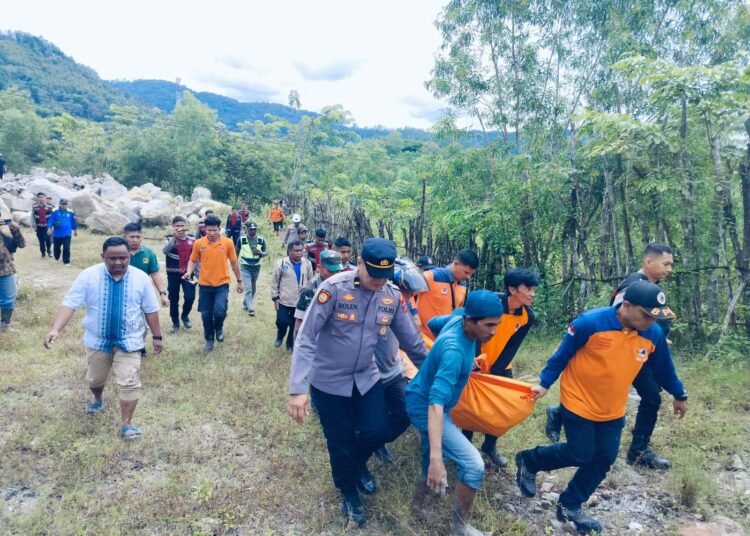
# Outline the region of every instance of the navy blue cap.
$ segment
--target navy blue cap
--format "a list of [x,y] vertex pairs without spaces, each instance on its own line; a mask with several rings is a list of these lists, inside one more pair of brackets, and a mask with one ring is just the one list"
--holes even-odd
[[362,259],[370,276],[374,278],[391,278],[394,273],[394,264],[397,256],[397,252],[395,244],[387,239],[379,238],[369,238],[364,242],[361,254]]
[[623,297],[623,300],[640,307],[645,313],[657,319],[672,319],[676,316],[667,304],[667,299],[665,294],[659,286],[653,283],[646,281],[638,281],[628,286]]
[[479,317],[488,317],[493,318],[502,316],[504,309],[500,299],[497,293],[487,290],[476,290],[469,293],[465,301],[464,307],[455,310],[453,314],[458,316]]
[[435,268],[432,257],[424,255],[419,258],[416,265],[424,270],[430,270]]

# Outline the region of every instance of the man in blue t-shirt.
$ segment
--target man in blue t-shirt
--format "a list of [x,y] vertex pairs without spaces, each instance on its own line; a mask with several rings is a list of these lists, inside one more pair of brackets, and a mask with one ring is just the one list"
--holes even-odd
[[74,213],[68,209],[68,201],[65,199],[61,199],[57,210],[53,211],[48,220],[48,234],[53,238],[53,252],[55,260],[59,262],[62,252],[62,260],[64,265],[70,266],[70,251],[71,235],[77,236],[77,221]]
[[453,532],[459,534],[473,534],[479,532],[468,523],[476,493],[483,480],[484,463],[479,452],[453,423],[449,413],[457,403],[475,365],[476,342],[485,343],[493,337],[503,314],[503,307],[496,293],[486,290],[476,290],[467,295],[464,307],[456,310],[453,315],[434,317],[427,325],[438,337],[416,376],[406,389],[406,405],[412,424],[420,431],[422,448],[422,470],[412,502],[412,510],[418,514],[427,516],[424,502],[429,491],[443,493],[447,486],[447,474],[443,458],[448,458],[456,464],[458,481],[456,485],[452,520]]

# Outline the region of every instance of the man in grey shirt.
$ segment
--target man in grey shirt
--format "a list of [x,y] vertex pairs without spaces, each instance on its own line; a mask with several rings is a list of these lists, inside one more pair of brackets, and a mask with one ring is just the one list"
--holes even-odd
[[401,305],[399,290],[386,284],[393,274],[396,255],[395,245],[386,239],[372,238],[365,241],[356,271],[342,272],[323,282],[311,304],[295,342],[289,385],[289,415],[301,425],[309,411],[308,388],[318,412],[328,448],[334,484],[342,493],[342,514],[362,526],[367,519],[357,490],[367,494],[376,493],[375,483],[366,470],[366,462],[374,450],[390,438],[391,430],[382,381],[373,357],[375,345],[387,337],[391,329],[412,361],[421,362],[427,354],[424,342],[411,316]]

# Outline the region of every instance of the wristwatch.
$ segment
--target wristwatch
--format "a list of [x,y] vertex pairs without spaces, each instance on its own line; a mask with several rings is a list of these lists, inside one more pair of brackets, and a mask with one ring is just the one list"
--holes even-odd
[[160,291],[159,294],[163,296],[166,296],[167,294],[167,292],[165,291]]
[[684,393],[678,396],[674,396],[675,399],[679,401],[683,402],[688,400],[688,396],[687,392],[682,392]]
[[156,340],[163,340],[163,337],[159,335],[160,336],[155,335],[151,337],[153,338],[151,339]]

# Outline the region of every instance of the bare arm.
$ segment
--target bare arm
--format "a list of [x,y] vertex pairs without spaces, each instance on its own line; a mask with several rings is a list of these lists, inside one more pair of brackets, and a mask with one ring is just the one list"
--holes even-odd
[[43,343],[45,347],[49,349],[59,336],[61,332],[73,316],[76,311],[64,305],[59,305],[56,316],[51,329],[44,339]]
[[244,293],[244,287],[238,261],[236,260],[230,261],[231,266],[236,278],[237,282],[237,293]]
[[163,349],[163,342],[160,338],[161,338],[161,333],[158,312],[154,312],[152,313],[145,313],[145,319],[147,324],[151,332],[154,337],[160,337],[158,339],[154,338],[153,343],[153,349],[155,354],[160,353]]
[[429,488],[436,493],[444,494],[447,487],[447,474],[444,463],[442,453],[442,437],[444,422],[444,409],[442,405],[433,404],[428,407],[428,433],[430,449],[427,482]]
[[191,260],[189,260],[187,268],[185,274],[183,275],[183,279],[190,279],[195,270],[196,264],[196,263]]
[[155,287],[159,294],[160,301],[162,306],[165,307],[169,306],[169,302],[166,294],[161,294],[166,292],[166,287],[163,279],[160,272],[157,271],[150,274],[150,276]]

